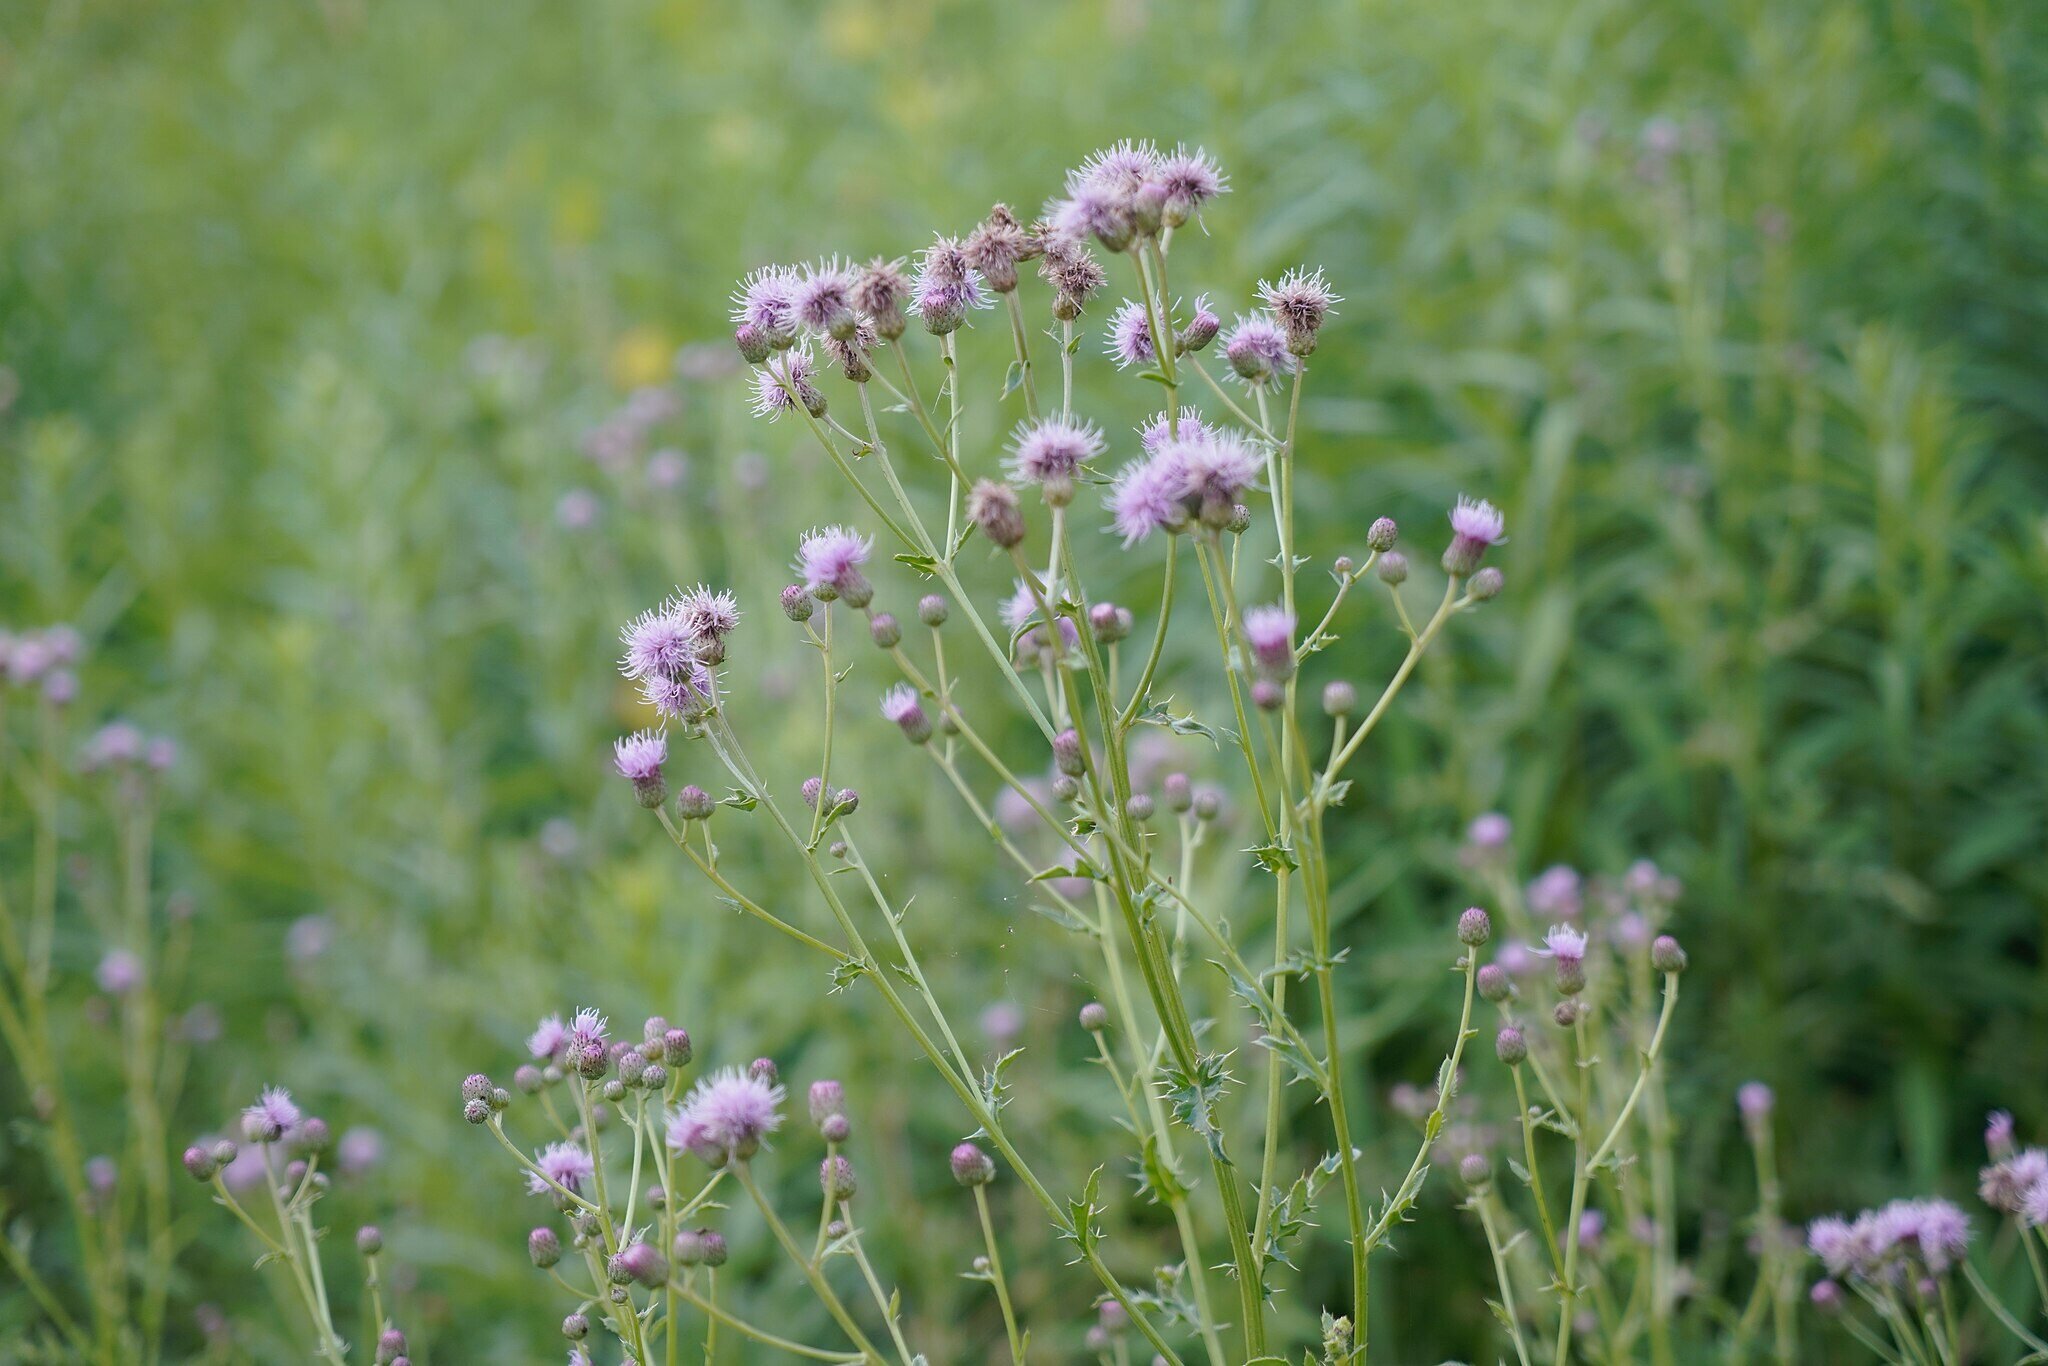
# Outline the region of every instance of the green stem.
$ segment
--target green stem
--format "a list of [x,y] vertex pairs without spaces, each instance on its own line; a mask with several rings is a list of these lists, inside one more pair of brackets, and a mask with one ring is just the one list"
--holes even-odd
[[986,1196],[986,1186],[977,1183],[972,1189],[990,1265],[990,1278],[996,1293],[1004,1322],[1013,1366],[1023,1366],[1025,1358],[1023,1341],[1017,1323]]
[[803,1274],[820,1301],[861,1353],[860,1359],[881,1366],[883,1358],[858,1325],[813,1260],[803,1255],[788,1230],[760,1190],[747,1163],[741,1161],[733,1164],[736,1177],[760,1210],[772,1233],[787,1255]]

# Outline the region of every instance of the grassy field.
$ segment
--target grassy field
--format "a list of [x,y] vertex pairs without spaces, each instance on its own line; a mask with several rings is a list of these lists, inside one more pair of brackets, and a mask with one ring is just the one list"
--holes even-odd
[[[88,915],[116,868],[100,785],[68,762],[99,722],[123,715],[178,740],[153,845],[156,895],[190,899],[190,970],[175,999],[218,1011],[220,1040],[197,1043],[169,1137],[217,1129],[262,1084],[285,1079],[336,1122],[381,1133],[382,1159],[337,1185],[335,1222],[383,1221],[420,1360],[514,1360],[555,1349],[506,1184],[450,1100],[463,1073],[505,1064],[535,1016],[591,1000],[688,1024],[704,1056],[846,1077],[871,1125],[877,1257],[898,1268],[935,1360],[960,1360],[991,1326],[984,1297],[952,1274],[976,1240],[969,1218],[914,1218],[911,1202],[949,1199],[941,1155],[960,1122],[859,993],[842,995],[689,882],[607,770],[611,737],[643,720],[611,663],[617,624],[678,581],[732,582],[752,606],[769,675],[735,705],[792,782],[818,741],[798,646],[765,626],[798,531],[847,510],[800,433],[752,421],[724,316],[733,280],[761,261],[910,252],[1006,199],[1032,208],[1085,151],[1126,135],[1205,144],[1232,175],[1197,268],[1233,308],[1262,273],[1319,262],[1343,294],[1303,416],[1303,500],[1319,545],[1354,544],[1377,514],[1430,526],[1461,489],[1508,509],[1507,593],[1411,691],[1338,833],[1358,871],[1338,888],[1339,938],[1353,949],[1344,1036],[1374,1105],[1372,1171],[1395,1162],[1394,1083],[1425,1084],[1452,1023],[1425,935],[1468,890],[1456,843],[1478,812],[1511,816],[1524,875],[1560,860],[1603,871],[1649,856],[1685,881],[1678,919],[1695,960],[1676,1087],[1699,1247],[1725,1245],[1753,1201],[1731,1094],[1749,1077],[1777,1088],[1794,1218],[1917,1191],[1968,1194],[1988,1108],[2048,1127],[2048,366],[2048,10],[2033,4],[1479,1],[1457,7],[1146,3],[981,5],[930,0],[250,5],[74,0],[0,13],[0,626],[74,623],[86,642],[64,747],[54,1018],[87,1144],[116,1150],[126,1129]],[[843,742],[866,790],[894,793],[873,835],[925,902],[958,917],[937,985],[966,1003],[1013,1002],[1034,1055],[1060,1057],[1083,987],[1035,969],[1059,931],[1005,905],[979,847],[940,840],[950,802],[873,724]],[[1384,1270],[1390,1361],[1488,1352],[1484,1247],[1455,1219],[1421,1225]],[[247,1357],[287,1360],[283,1327],[237,1230],[180,1185],[172,1357],[201,1352],[196,1305],[222,1306]],[[0,1216],[59,1284],[73,1253],[33,1130],[33,1098],[1,1071]],[[1050,1066],[1019,1083],[1037,1135],[1084,1171],[1091,1138]],[[0,883],[20,899],[31,880],[27,780],[0,793]],[[1032,1207],[1005,1208],[1032,1276],[1067,1276]],[[1008,422],[990,349],[969,442],[991,451]],[[1337,672],[1383,675],[1395,644],[1363,632],[1331,655]],[[740,1302],[779,1304],[769,1245],[747,1241]],[[0,1276],[0,1361],[39,1311]],[[736,838],[764,885],[799,899],[801,876]],[[1073,1281],[1073,1332],[1041,1327],[1049,1352],[1074,1348],[1089,1299]],[[10,694],[11,772],[27,772],[30,731]],[[1094,410],[1140,418],[1134,397],[1104,387]]]

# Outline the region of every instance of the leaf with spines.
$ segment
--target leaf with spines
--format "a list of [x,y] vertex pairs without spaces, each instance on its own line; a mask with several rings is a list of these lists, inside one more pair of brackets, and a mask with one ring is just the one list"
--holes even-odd
[[1190,1071],[1175,1064],[1165,1066],[1160,1081],[1161,1092],[1182,1124],[1206,1141],[1216,1159],[1228,1165],[1234,1165],[1225,1150],[1224,1134],[1216,1111],[1234,1080],[1226,1065],[1229,1054],[1204,1053],[1197,1056]]

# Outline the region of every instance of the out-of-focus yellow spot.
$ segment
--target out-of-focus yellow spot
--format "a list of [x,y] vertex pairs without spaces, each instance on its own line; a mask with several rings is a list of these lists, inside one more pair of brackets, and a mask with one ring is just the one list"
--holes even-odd
[[318,637],[311,624],[301,619],[292,619],[283,623],[273,632],[272,641],[279,664],[288,671],[305,667],[311,662],[318,644]]
[[903,79],[888,86],[884,98],[884,106],[890,120],[906,132],[916,133],[931,130],[936,126],[942,101],[939,91],[929,82],[916,79]]
[[707,129],[707,142],[713,153],[722,160],[736,162],[755,154],[762,146],[761,132],[754,120],[742,113],[727,111],[713,118]]
[[885,32],[881,17],[872,5],[843,0],[831,7],[824,18],[823,33],[828,49],[835,55],[847,59],[867,60],[879,55],[883,48]]
[[574,181],[563,185],[558,191],[553,214],[553,234],[558,243],[565,245],[585,245],[593,239],[602,220],[602,207],[595,188],[587,182]]
[[667,378],[675,346],[662,330],[652,325],[641,325],[628,330],[614,344],[609,359],[609,373],[615,385],[624,391],[660,383]]
[[664,870],[651,862],[636,861],[618,869],[612,889],[621,908],[641,919],[652,914],[665,890],[673,884],[673,878],[664,875]]

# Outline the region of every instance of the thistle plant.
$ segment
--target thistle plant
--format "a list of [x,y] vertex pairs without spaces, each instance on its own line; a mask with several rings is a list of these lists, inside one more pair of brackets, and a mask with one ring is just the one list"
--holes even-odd
[[[1143,1347],[1167,1362],[1276,1360],[1296,1346],[1274,1307],[1294,1263],[1321,1237],[1349,1264],[1348,1289],[1315,1336],[1329,1361],[1366,1360],[1371,1337],[1370,1264],[1415,1207],[1445,1129],[1440,1105],[1402,1173],[1361,1172],[1357,1107],[1336,1021],[1346,953],[1333,941],[1331,825],[1342,816],[1361,752],[1445,628],[1502,591],[1501,571],[1482,563],[1506,527],[1491,503],[1462,497],[1449,512],[1433,603],[1412,603],[1398,527],[1383,517],[1316,573],[1297,536],[1295,484],[1302,401],[1323,328],[1341,300],[1320,270],[1296,269],[1241,291],[1250,307],[1225,328],[1210,298],[1173,282],[1174,251],[1228,186],[1205,153],[1125,141],[1089,157],[1031,226],[1000,204],[963,237],[937,236],[915,261],[762,267],[735,294],[734,341],[752,371],[753,410],[771,421],[792,417],[844,478],[856,501],[845,522],[805,534],[780,609],[819,657],[825,736],[814,774],[800,783],[766,777],[724,705],[726,672],[746,667],[738,602],[712,585],[678,592],[625,627],[624,671],[707,776],[666,799],[667,737],[651,731],[619,742],[619,769],[689,863],[733,905],[834,963],[838,985],[875,990],[957,1101],[967,1137],[1028,1190]],[[835,761],[835,730],[876,707],[924,756],[1001,858],[1046,898],[1103,998],[1091,1031],[1122,1100],[1149,1196],[1170,1212],[1174,1244],[1150,1286],[1128,1282],[1104,1229],[1102,1176],[1041,1173],[1003,1116],[1011,1054],[979,1067],[919,962],[920,921],[889,893],[862,849],[862,799]],[[1239,854],[1208,844],[1185,776],[1148,790],[1132,759],[1140,730],[1206,735],[1235,757],[1231,805],[1244,812],[1255,842]],[[829,920],[765,903],[719,855],[717,826],[764,819],[807,871]],[[1109,358],[1162,405],[1133,441],[1076,412],[1075,368],[1098,319]],[[1303,676],[1354,617],[1406,637],[1406,654],[1368,705],[1348,679],[1308,688]],[[1114,532],[1124,557],[1154,562],[1159,586],[1151,622],[1088,586],[1090,525]],[[1447,920],[1445,940],[1466,1004],[1438,1081],[1447,1105],[1467,1048],[1483,935],[1457,943]],[[1288,1086],[1316,1091],[1327,1158],[1306,1172],[1289,1169]],[[967,449],[964,414],[991,393],[1022,410],[1001,455]],[[1001,381],[975,384],[966,338],[990,311],[1008,336]],[[875,582],[878,548],[930,588],[898,605]],[[1227,1019],[1201,1016],[1212,974],[1235,1002]],[[1255,905],[1228,891],[1248,867],[1267,883]],[[1001,680],[995,692],[972,683],[963,647]],[[1028,812],[1027,830],[991,814],[998,800]],[[1207,642],[1208,663],[1184,666],[1186,638]],[[1012,583],[1006,594],[984,585],[989,563]],[[1036,741],[1008,742],[1018,712]],[[1310,1208],[1334,1175],[1325,1219]],[[1213,715],[1182,699],[1215,696]]]

